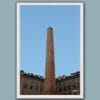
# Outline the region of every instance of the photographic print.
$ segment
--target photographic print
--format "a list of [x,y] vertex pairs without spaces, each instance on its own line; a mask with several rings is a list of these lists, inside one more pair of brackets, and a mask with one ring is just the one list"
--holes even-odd
[[57,3],[51,2],[47,2],[43,3],[41,2],[35,3],[37,2],[30,3],[18,2],[17,5],[17,70],[17,98],[83,98],[83,85],[84,79],[83,75],[84,71],[83,72],[84,67],[83,62],[83,49],[84,51],[83,44],[83,2],[55,2]]

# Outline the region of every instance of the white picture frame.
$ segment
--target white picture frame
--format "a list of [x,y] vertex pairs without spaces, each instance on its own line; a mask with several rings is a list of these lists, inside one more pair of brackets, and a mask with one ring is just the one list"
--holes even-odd
[[[84,81],[84,29],[83,31],[84,27],[84,22],[83,24],[84,16],[84,7],[83,2],[32,2],[34,3],[30,2],[32,3],[28,2],[30,3],[26,2],[27,3],[23,2],[18,2],[16,6],[17,8],[17,13],[16,11],[17,15],[17,62],[16,69],[17,75],[16,73],[17,79],[17,88],[16,86],[17,91],[16,92],[17,98],[28,98],[26,99],[33,98],[60,98],[58,99],[63,98],[71,98],[69,99],[78,98],[83,98],[84,96],[84,83],[83,85]],[[38,6],[36,5],[40,6],[38,5],[46,6],[44,5],[52,6],[50,5],[55,6],[59,6],[61,5],[64,6],[62,5],[67,6],[72,6],[79,5],[80,7],[80,95],[21,95],[20,92],[20,6],[22,6],[23,5],[33,5]]]

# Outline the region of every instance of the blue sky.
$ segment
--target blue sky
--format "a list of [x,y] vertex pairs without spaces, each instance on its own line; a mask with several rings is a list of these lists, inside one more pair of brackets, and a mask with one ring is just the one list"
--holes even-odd
[[49,26],[53,27],[54,33],[54,43],[55,61],[55,71],[56,77],[63,75],[71,75],[69,74],[80,70],[80,6],[21,6],[20,13],[20,47],[21,67],[21,71],[22,69],[26,72],[29,73],[38,74],[44,76],[45,74],[46,49],[46,45],[47,29]]

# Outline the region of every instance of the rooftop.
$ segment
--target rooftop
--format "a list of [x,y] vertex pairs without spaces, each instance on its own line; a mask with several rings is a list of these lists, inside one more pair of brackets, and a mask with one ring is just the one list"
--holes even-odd
[[[39,79],[44,80],[44,77],[40,75],[35,75],[32,73],[27,73],[22,70],[21,69],[20,74],[23,75],[27,77]],[[72,78],[78,76],[80,76],[80,71],[76,71],[78,72],[71,73],[69,76],[65,75],[60,76],[55,79],[60,80]]]

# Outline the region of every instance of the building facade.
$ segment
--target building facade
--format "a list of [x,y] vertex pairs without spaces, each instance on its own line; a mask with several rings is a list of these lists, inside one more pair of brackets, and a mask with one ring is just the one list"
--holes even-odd
[[[44,82],[45,80],[42,76],[30,74],[31,73],[25,73],[24,71],[20,71],[20,94],[23,95],[40,95],[44,94],[44,86],[45,88]],[[64,75],[57,78],[56,79],[56,92],[57,90],[56,94],[61,95],[67,95],[65,94],[70,95],[79,95],[80,93],[80,73],[79,71],[75,73],[72,73],[70,76],[66,76]]]

